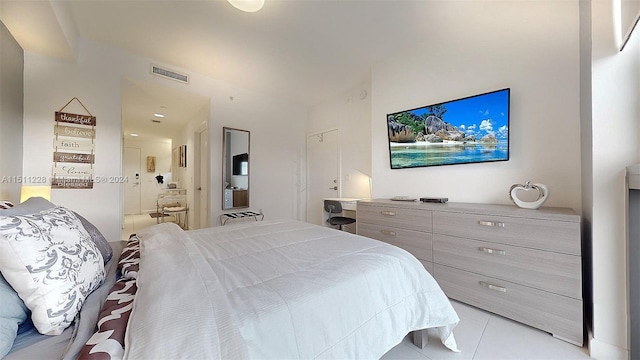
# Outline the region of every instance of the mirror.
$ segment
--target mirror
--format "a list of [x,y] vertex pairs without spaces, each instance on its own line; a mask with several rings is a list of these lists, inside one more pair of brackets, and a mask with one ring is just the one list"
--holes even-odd
[[222,208],[223,210],[249,207],[249,156],[250,132],[245,130],[223,127],[223,167],[222,171],[223,177],[223,184]]

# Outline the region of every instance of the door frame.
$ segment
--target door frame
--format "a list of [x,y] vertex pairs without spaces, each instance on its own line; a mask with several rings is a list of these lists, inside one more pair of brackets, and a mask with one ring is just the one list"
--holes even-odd
[[[210,131],[206,124],[194,132],[194,194],[193,209],[190,209],[193,214],[193,220],[194,228],[202,229],[200,228],[210,227],[210,215],[211,211],[210,207],[211,201],[211,188],[209,179],[211,178],[210,142],[210,134],[207,133],[207,146],[204,150],[206,156],[205,160],[208,165],[205,169],[205,184],[207,191],[206,196],[203,197],[198,189],[202,187],[202,150],[203,152],[201,140],[203,131]],[[202,209],[202,202],[204,202],[206,223],[202,224],[203,217],[200,210]]]
[[336,177],[338,181],[337,183],[338,189],[337,198],[341,197],[342,191],[342,178],[341,171],[342,167],[341,144],[341,140],[339,128],[334,127],[323,130],[308,133],[305,140],[306,144],[306,190],[306,202],[305,221],[309,222],[309,211],[311,202],[310,199],[310,184],[309,143],[309,139],[312,137],[318,136],[329,132],[336,131],[337,141],[337,175]]
[[140,214],[142,211],[142,183],[141,179],[142,159],[142,149],[138,147],[130,146],[124,146],[123,142],[122,153],[122,170],[123,176],[127,176],[125,170],[127,166],[126,155],[127,149],[136,149],[138,153],[138,166],[139,168],[138,173],[139,179],[130,179],[127,183],[123,183],[123,202],[122,211],[123,215],[131,215],[126,212],[127,207],[127,203],[126,188],[129,183],[137,181],[138,183],[138,200],[137,198],[138,206],[137,205],[138,210],[137,214]]

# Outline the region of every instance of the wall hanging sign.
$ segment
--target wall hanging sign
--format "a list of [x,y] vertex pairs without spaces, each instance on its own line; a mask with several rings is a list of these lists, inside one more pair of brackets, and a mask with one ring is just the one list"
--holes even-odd
[[59,137],[61,138],[54,140],[54,149],[57,149],[59,151],[66,151],[70,150],[74,151],[91,152],[94,148],[93,139],[80,139]]
[[65,152],[54,152],[53,162],[79,163],[94,164],[94,154],[75,153]]
[[62,136],[79,138],[94,139],[95,137],[95,129],[88,129],[77,127],[67,126],[63,126],[57,125],[54,130],[54,135],[58,136]]
[[147,156],[147,172],[155,172],[155,166],[156,158],[153,156]]
[[[91,114],[78,98],[74,97],[59,111],[55,112],[54,143],[52,178],[52,189],[92,189],[94,180],[96,117]],[[87,115],[62,112],[74,100],[78,102],[87,113]]]

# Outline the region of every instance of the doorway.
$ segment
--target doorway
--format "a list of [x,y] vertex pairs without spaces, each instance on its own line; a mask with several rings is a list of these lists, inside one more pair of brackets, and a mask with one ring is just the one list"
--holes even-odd
[[[151,219],[154,225],[157,221],[157,198],[169,190],[169,185],[184,190],[187,195],[187,204],[189,208],[190,228],[201,227],[199,220],[202,216],[209,218],[208,214],[201,215],[201,203],[208,204],[209,193],[203,194],[198,188],[203,183],[205,192],[208,188],[208,171],[198,172],[200,167],[199,150],[200,131],[209,127],[211,97],[189,92],[179,84],[167,83],[152,83],[130,78],[121,78],[121,93],[123,144],[123,168],[126,161],[124,147],[140,148],[137,171],[138,177],[128,175],[132,190],[135,186],[140,193],[130,196],[124,189],[123,214],[143,213],[145,220]],[[174,158],[172,150],[182,146],[187,149],[184,161],[180,166],[172,163]],[[128,203],[132,197],[137,199],[137,207]],[[129,216],[125,216],[122,224],[126,225]],[[203,161],[207,162],[207,168],[210,160],[208,156]],[[135,231],[141,230],[134,223]],[[207,180],[200,179],[201,173]],[[150,225],[145,221],[145,227]]]
[[333,129],[322,132],[312,134],[307,137],[307,187],[308,191],[307,200],[307,222],[322,226],[323,212],[323,199],[340,197],[341,191],[340,187],[339,138],[338,129]]
[[140,173],[141,149],[130,147],[124,147],[123,156],[123,174],[128,180],[124,186],[124,214],[126,215],[141,214],[141,201],[140,178]]

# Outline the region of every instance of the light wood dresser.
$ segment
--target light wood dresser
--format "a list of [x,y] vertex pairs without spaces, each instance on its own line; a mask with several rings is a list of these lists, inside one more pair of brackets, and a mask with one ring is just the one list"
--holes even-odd
[[515,206],[459,203],[439,204],[382,200],[367,200],[357,202],[357,233],[395,245],[413,254],[436,279],[446,294],[451,298],[546,331],[563,340],[582,346],[583,338],[582,262],[581,252],[580,216],[570,209],[560,208],[520,209]]

